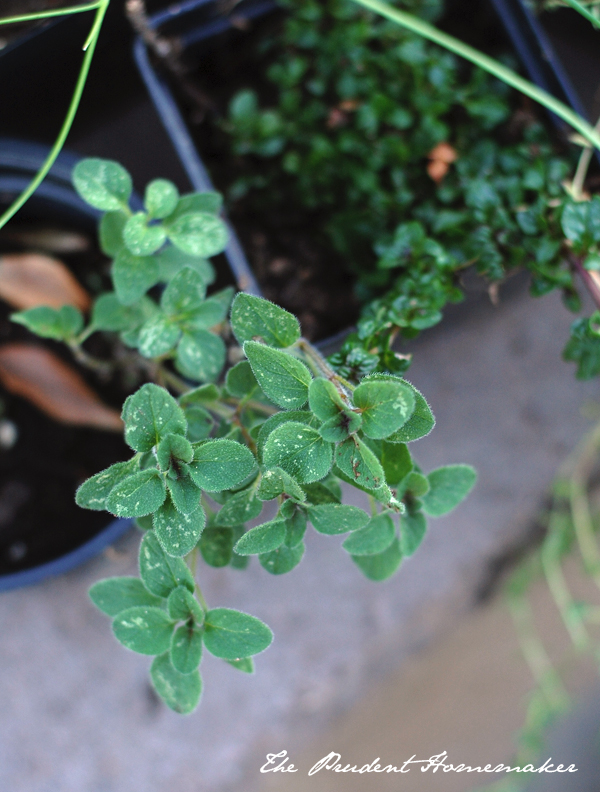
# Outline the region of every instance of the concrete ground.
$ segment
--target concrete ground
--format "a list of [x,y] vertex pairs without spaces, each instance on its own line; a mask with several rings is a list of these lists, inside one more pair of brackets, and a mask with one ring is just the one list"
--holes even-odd
[[[478,758],[484,732],[503,722],[503,737],[490,753],[510,759],[511,747],[508,735],[521,720],[520,698],[529,685],[522,669],[502,680],[507,641],[495,626],[458,627],[504,560],[530,540],[535,517],[558,465],[591,425],[579,410],[586,401],[598,399],[597,383],[578,383],[560,355],[570,319],[555,296],[533,301],[520,292],[495,308],[483,300],[416,344],[411,379],[428,396],[439,423],[431,436],[415,445],[416,458],[425,470],[450,462],[468,462],[478,467],[479,483],[467,501],[449,517],[434,521],[421,549],[390,582],[378,586],[363,579],[334,538],[311,533],[304,562],[286,577],[270,577],[254,563],[246,573],[201,568],[200,576],[209,604],[239,607],[264,619],[275,631],[275,644],[257,660],[257,673],[250,678],[209,656],[203,665],[205,692],[199,711],[184,719],[163,708],[149,691],[146,679],[148,659],[123,650],[110,635],[109,623],[85,598],[88,585],[100,578],[135,570],[137,537],[134,533],[84,568],[36,587],[4,594],[0,600],[0,702],[0,789],[4,792],[212,792],[261,789],[266,777],[258,772],[266,753],[286,749],[292,755],[313,757],[341,747],[353,760],[385,754],[391,757],[441,748],[464,760]],[[454,653],[428,656],[414,654],[444,637],[467,650],[460,663]],[[468,717],[458,706],[460,689],[469,696]],[[358,702],[365,698],[380,700],[383,711]],[[487,683],[474,672],[482,665],[490,667]],[[382,723],[389,723],[387,741],[378,742]],[[315,784],[332,781],[316,775]]]

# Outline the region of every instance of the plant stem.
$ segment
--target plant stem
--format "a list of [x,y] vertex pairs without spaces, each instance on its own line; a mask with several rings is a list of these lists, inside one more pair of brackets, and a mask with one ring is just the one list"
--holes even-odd
[[57,138],[41,168],[28,186],[6,211],[0,217],[0,229],[8,222],[32,195],[48,173],[61,151],[70,130],[80,102],[91,64],[102,23],[108,7],[110,0],[99,0],[95,3],[69,9],[63,9],[59,12],[48,12],[37,15],[26,15],[22,17],[12,17],[1,21],[3,22],[26,21],[26,19],[39,18],[43,16],[59,16],[65,14],[96,9],[96,15],[90,33],[84,47],[85,54],[76,85],[67,113]]
[[[573,194],[576,200],[580,201],[583,200],[583,189],[585,180],[593,154],[593,148],[589,145],[584,147],[581,153],[572,185]],[[599,117],[594,128],[598,132],[600,132],[600,119]]]
[[534,100],[568,123],[596,148],[600,149],[600,134],[584,119],[550,94],[539,88],[499,62],[418,18],[395,8],[380,0],[352,0],[358,4],[418,34],[473,63]]
[[306,339],[302,337],[295,342],[294,347],[302,351],[310,367],[317,376],[322,376],[335,383],[341,386],[344,396],[349,397],[354,390],[354,386],[335,372],[316,348]]
[[572,8],[587,19],[594,27],[599,28],[600,26],[600,22],[596,16],[595,16],[576,0],[565,0],[566,3]]
[[0,19],[0,25],[20,23],[30,21],[35,21],[41,19],[68,15],[97,9],[104,0],[96,0],[93,2],[81,5],[64,8],[45,11],[34,12],[23,15],[7,17]]

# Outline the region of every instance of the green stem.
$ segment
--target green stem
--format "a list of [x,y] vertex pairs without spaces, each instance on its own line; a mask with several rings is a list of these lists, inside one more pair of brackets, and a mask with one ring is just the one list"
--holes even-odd
[[499,62],[414,16],[392,7],[381,0],[352,0],[358,4],[418,34],[473,63],[542,105],[569,124],[594,146],[600,149],[600,134],[584,119],[550,94],[539,88]]
[[[582,151],[578,163],[575,175],[573,179],[572,188],[575,200],[579,201],[583,200],[583,189],[585,180],[593,154],[593,148],[590,146],[585,146]],[[594,128],[600,134],[600,119],[599,117]]]
[[[24,191],[0,217],[0,229],[8,222],[32,195],[48,173],[61,151],[70,130],[80,102],[91,64],[101,26],[110,0],[98,0],[98,2],[86,6],[76,7],[80,10],[88,10],[97,9],[90,36],[86,42],[86,50],[74,92],[64,121],[58,136],[49,154],[35,177]],[[75,9],[63,10],[64,13],[75,13]],[[2,21],[17,21],[22,18],[10,18]],[[60,14],[47,14],[55,16]]]
[[587,19],[595,28],[600,28],[600,22],[596,16],[595,16],[587,9],[576,0],[565,0],[566,3],[572,8]]
[[293,346],[302,351],[305,357],[307,362],[315,375],[324,377],[340,385],[345,396],[349,397],[355,388],[352,384],[335,372],[329,365],[326,360],[314,346],[306,338],[300,338]]
[[83,5],[45,11],[35,12],[23,15],[7,17],[0,19],[0,25],[20,23],[30,21],[35,21],[41,19],[68,15],[97,9],[101,5],[104,0],[95,0],[95,2],[88,3]]

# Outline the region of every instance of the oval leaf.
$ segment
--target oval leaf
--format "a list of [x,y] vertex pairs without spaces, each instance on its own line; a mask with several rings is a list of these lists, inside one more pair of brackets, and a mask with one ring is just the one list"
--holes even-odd
[[181,558],[172,557],[165,553],[153,531],[148,531],[144,536],[140,545],[139,558],[139,566],[141,579],[148,590],[158,596],[167,598],[174,589],[181,585],[185,586],[192,593],[195,588],[195,582],[190,570]]
[[145,587],[140,579],[135,577],[115,577],[98,581],[89,589],[89,597],[99,610],[112,617],[116,616],[126,609],[137,606],[146,606],[159,607],[163,604],[164,600],[150,593]]
[[168,555],[179,557],[183,557],[193,550],[199,540],[206,521],[204,510],[200,504],[192,513],[186,514],[178,511],[170,498],[154,513],[153,524],[156,535],[162,547]]
[[255,467],[256,463],[253,455],[247,447],[235,441],[226,439],[218,439],[205,442],[195,448],[194,460],[189,467],[191,476],[197,486],[206,491],[220,491],[233,488],[245,479]]
[[113,621],[113,632],[118,641],[127,648],[140,654],[155,655],[165,652],[170,646],[174,623],[165,611],[155,607],[137,606],[128,609],[118,614]]
[[161,438],[170,433],[184,435],[186,431],[186,423],[183,411],[174,398],[163,388],[152,383],[146,383],[138,391],[127,398],[123,407],[122,418],[125,423],[125,440],[130,447],[137,451],[149,451],[160,442]]
[[380,553],[387,549],[393,541],[396,533],[394,523],[390,515],[385,513],[373,516],[364,527],[351,534],[342,544],[343,548],[352,555],[372,555]]
[[234,547],[234,551],[240,555],[256,555],[269,552],[277,548],[282,545],[286,537],[286,529],[285,520],[274,520],[253,528],[242,536]]
[[468,465],[460,464],[446,466],[433,471],[427,475],[430,487],[429,491],[422,499],[423,509],[432,516],[436,517],[444,515],[451,511],[469,494],[477,479],[477,474],[474,468]]
[[170,654],[173,667],[182,674],[189,674],[196,670],[200,664],[202,653],[202,641],[203,635],[202,630],[192,624],[186,624],[177,628],[173,634],[171,639]]
[[379,439],[387,437],[397,430],[408,421],[415,407],[415,397],[413,392],[409,387],[398,381],[373,381],[363,382],[355,389],[353,396],[354,406],[361,411],[362,419],[362,430],[368,437]]
[[152,513],[161,506],[166,496],[165,484],[155,468],[137,472],[118,483],[111,491],[106,501],[106,507],[109,512],[120,517],[140,517]]
[[275,575],[286,574],[298,565],[302,559],[305,551],[305,545],[302,541],[292,547],[284,545],[271,552],[259,555],[259,562],[264,569],[271,574]]
[[286,352],[274,349],[253,341],[246,341],[244,345],[244,351],[249,361],[255,376],[261,388],[269,399],[286,410],[299,409],[308,401],[308,387],[311,383],[312,377],[307,367],[299,360]]
[[301,484],[318,481],[326,476],[331,468],[333,456],[333,446],[322,438],[316,429],[301,423],[292,421],[280,425],[270,433],[263,449],[263,460],[265,465],[270,468],[277,467],[281,468]]
[[242,344],[246,341],[261,339],[267,345],[282,348],[290,346],[300,337],[300,324],[294,315],[265,299],[252,295],[240,292],[234,300],[231,311],[231,326],[238,343]]
[[119,164],[113,161],[96,158],[89,158],[80,161],[73,170],[72,178],[74,186],[79,194],[88,204],[105,211],[116,211],[127,205],[132,191],[132,181],[128,172]]
[[263,651],[271,644],[273,637],[271,630],[260,620],[248,614],[239,611],[223,608],[217,608],[206,613],[204,642],[207,650],[212,654],[223,659],[232,660],[253,656]]
[[197,670],[189,674],[183,674],[175,669],[171,663],[170,652],[156,657],[151,666],[150,675],[153,687],[158,695],[169,708],[180,714],[190,714],[198,705],[201,697],[202,687],[201,677]]
[[361,509],[355,506],[338,504],[325,504],[316,506],[309,506],[308,511],[308,516],[315,530],[322,534],[333,535],[356,531],[366,526],[369,521],[369,515]]
[[228,233],[224,222],[213,214],[206,212],[195,212],[179,216],[166,228],[168,237],[174,245],[185,253],[204,258],[208,258],[221,252],[226,246]]
[[386,580],[394,574],[400,565],[403,557],[398,539],[395,537],[392,543],[386,550],[378,554],[372,555],[362,555],[352,556],[353,560],[367,578],[374,581],[379,582]]

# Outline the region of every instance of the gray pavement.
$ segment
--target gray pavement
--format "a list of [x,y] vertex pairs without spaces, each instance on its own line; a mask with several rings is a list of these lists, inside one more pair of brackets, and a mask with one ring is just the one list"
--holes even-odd
[[200,569],[201,584],[210,604],[237,607],[263,618],[275,632],[275,644],[257,659],[257,674],[248,677],[209,656],[203,663],[205,692],[199,711],[183,719],[157,703],[146,682],[148,659],[123,650],[111,637],[109,623],[86,599],[87,587],[101,577],[134,571],[138,536],[133,533],[88,566],[35,587],[8,593],[0,597],[0,791],[9,792],[224,792],[234,789],[252,790],[260,780],[258,770],[267,752],[298,749],[348,707],[372,681],[400,665],[410,653],[449,629],[473,603],[495,559],[523,542],[558,465],[590,425],[579,413],[584,400],[598,399],[598,384],[575,382],[573,367],[560,361],[570,319],[555,295],[537,301],[520,294],[497,307],[480,306],[415,344],[416,358],[409,377],[430,401],[439,423],[430,437],[414,445],[415,455],[425,471],[444,463],[469,462],[479,469],[479,483],[467,502],[448,517],[435,521],[421,549],[390,582],[378,585],[365,580],[339,546],[342,539],[310,534],[304,563],[286,577],[271,577],[255,564],[247,571]]

